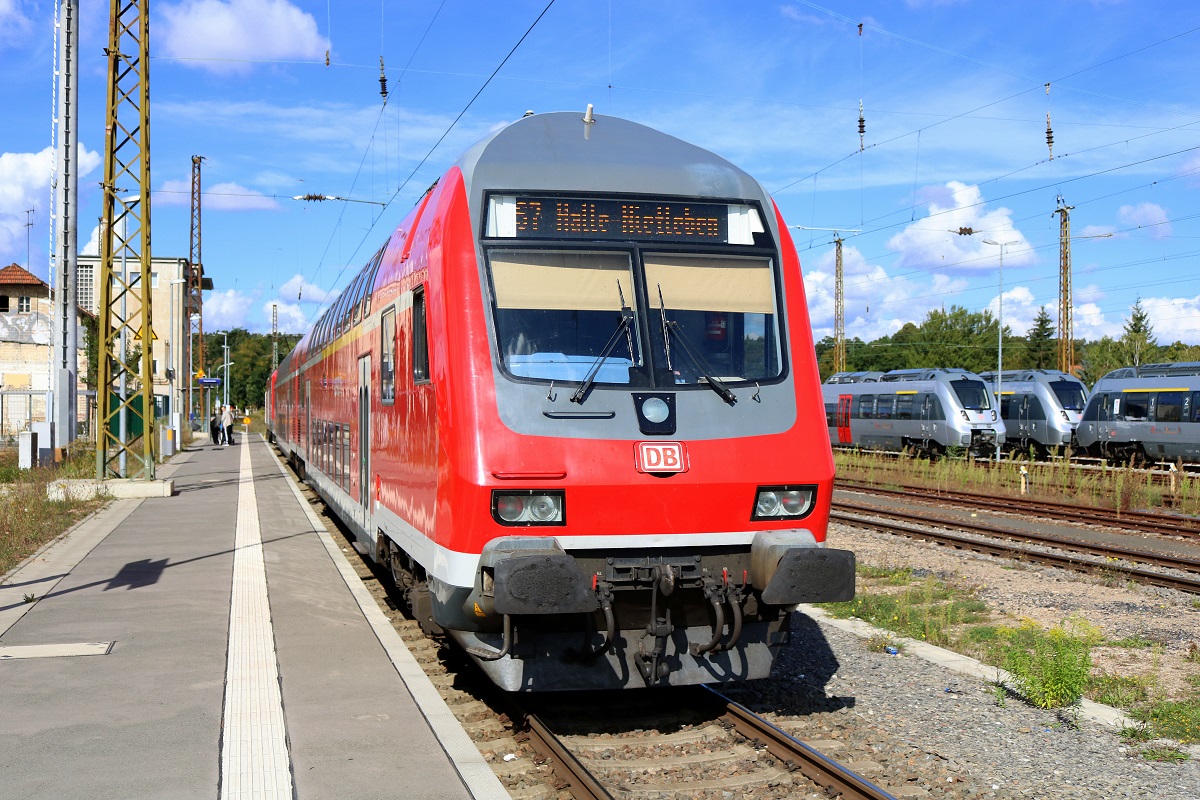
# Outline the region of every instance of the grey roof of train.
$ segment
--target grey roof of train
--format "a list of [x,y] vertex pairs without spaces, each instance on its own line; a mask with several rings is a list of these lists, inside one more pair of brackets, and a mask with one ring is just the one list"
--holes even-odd
[[468,195],[475,204],[477,190],[501,190],[577,192],[624,194],[648,193],[661,196],[710,197],[717,199],[756,199],[762,203],[767,225],[774,227],[774,216],[769,197],[757,181],[741,169],[716,154],[646,126],[616,117],[595,114],[595,124],[585,125],[581,111],[535,114],[515,121],[476,143],[456,162],[463,173]]
[[1125,379],[1182,376],[1200,376],[1200,362],[1169,362],[1163,363],[1145,364],[1138,366],[1121,367],[1106,374],[1099,380],[1112,379]]

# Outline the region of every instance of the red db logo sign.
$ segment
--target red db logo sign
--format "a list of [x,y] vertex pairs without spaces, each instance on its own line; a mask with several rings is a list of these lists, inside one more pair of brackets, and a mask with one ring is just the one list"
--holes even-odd
[[669,473],[686,472],[688,468],[686,452],[682,442],[637,442],[635,449],[635,465],[638,471],[645,473]]

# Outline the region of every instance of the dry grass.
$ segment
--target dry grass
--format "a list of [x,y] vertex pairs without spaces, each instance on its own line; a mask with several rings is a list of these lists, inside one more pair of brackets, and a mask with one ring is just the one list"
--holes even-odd
[[1166,507],[1183,514],[1200,515],[1200,480],[1194,475],[1177,475],[1174,490],[1151,472],[1104,466],[1082,466],[1065,459],[1053,462],[1014,461],[1007,458],[998,465],[983,466],[961,458],[926,459],[913,457],[894,458],[866,451],[835,451],[838,478],[874,483],[885,486],[913,485],[930,489],[967,491],[998,496],[1019,496],[1021,488],[1021,468],[1028,470],[1027,488],[1029,497],[1035,499],[1072,502],[1104,508],[1159,510]]
[[102,501],[69,501],[54,502],[47,499],[46,487],[50,481],[63,477],[81,477],[94,475],[94,451],[82,448],[72,453],[65,464],[25,471],[17,469],[17,453],[15,449],[0,450],[0,575],[4,575],[26,558],[102,505]]

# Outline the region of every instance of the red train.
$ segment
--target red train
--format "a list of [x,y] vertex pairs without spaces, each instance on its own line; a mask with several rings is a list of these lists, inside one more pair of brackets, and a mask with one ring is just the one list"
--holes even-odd
[[269,426],[278,445],[378,562],[386,565],[426,631],[451,636],[505,689],[534,691],[736,681],[767,676],[796,603],[847,600],[854,594],[854,555],[825,546],[833,467],[798,258],[781,217],[759,183],[723,158],[641,125],[611,117],[555,113],[527,116],[474,145],[428,192],[272,376],[267,399]]

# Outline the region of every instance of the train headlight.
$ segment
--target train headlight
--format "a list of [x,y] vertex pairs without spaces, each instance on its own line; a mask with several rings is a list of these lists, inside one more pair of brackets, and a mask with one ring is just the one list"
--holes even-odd
[[815,506],[816,486],[810,485],[784,485],[781,486],[758,487],[755,504],[751,517],[754,520],[799,519],[808,515]]
[[492,490],[492,517],[503,526],[565,525],[565,501],[564,492],[560,490]]

